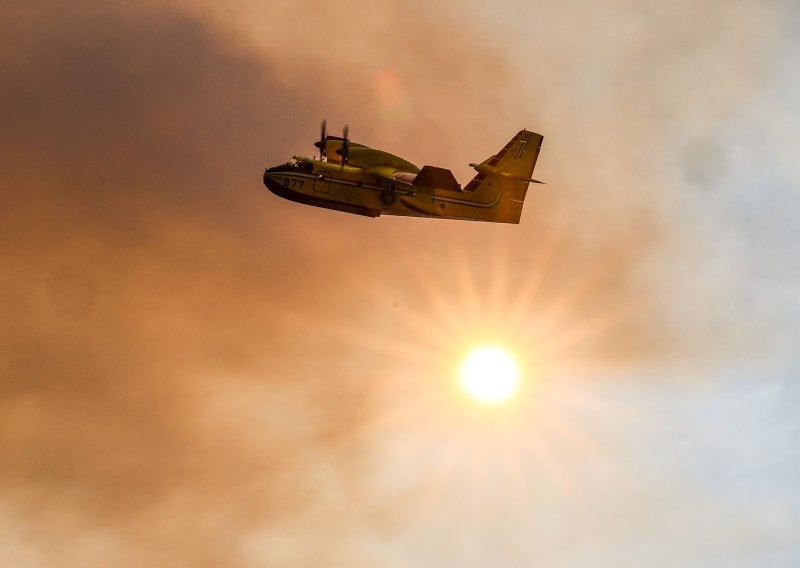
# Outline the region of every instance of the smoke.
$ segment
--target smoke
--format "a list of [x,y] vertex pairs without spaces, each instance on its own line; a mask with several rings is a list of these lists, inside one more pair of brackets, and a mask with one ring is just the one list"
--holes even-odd
[[[174,562],[196,565],[250,565],[248,542],[276,524],[292,532],[283,538],[301,548],[300,542],[312,541],[319,556],[343,557],[332,518],[349,515],[362,474],[354,440],[368,395],[351,387],[361,378],[344,376],[307,356],[317,350],[338,347],[287,325],[280,304],[301,305],[308,291],[300,264],[291,261],[310,252],[301,238],[293,237],[280,208],[253,213],[252,204],[263,198],[259,186],[265,144],[298,146],[291,115],[274,109],[314,109],[305,92],[279,84],[268,63],[227,51],[210,29],[183,13],[169,9],[104,7],[91,3],[15,8],[3,22],[3,109],[2,306],[2,453],[3,519],[5,560],[26,565],[94,565],[150,565]],[[256,547],[249,553],[268,561],[272,553]],[[310,508],[313,523],[301,515]]]
[[[762,59],[749,53],[765,16],[757,7],[710,2],[686,25],[687,5],[650,12],[621,1],[615,11],[632,15],[614,24],[597,8],[586,8],[576,25],[572,8],[539,9],[533,34],[514,35],[518,23],[500,20],[477,23],[451,5],[404,8],[392,3],[318,5],[300,2],[218,4],[84,2],[15,4],[0,22],[1,204],[0,211],[0,346],[0,494],[0,545],[8,562],[20,565],[211,565],[355,565],[365,553],[351,542],[386,514],[372,513],[373,429],[384,375],[437,346],[422,340],[466,321],[465,333],[495,334],[512,315],[519,330],[542,328],[524,339],[552,343],[554,354],[604,364],[628,365],[673,357],[684,349],[664,312],[664,292],[657,284],[675,240],[676,197],[660,156],[689,151],[688,176],[701,181],[719,167],[713,143],[706,161],[690,150],[745,100]],[[466,182],[466,163],[490,156],[523,126],[546,135],[537,175],[550,185],[531,189],[520,228],[406,219],[367,220],[298,206],[263,193],[260,171],[309,146],[321,117],[350,125],[354,139],[423,162],[450,167]],[[740,62],[712,86],[696,89],[709,70],[734,59]],[[724,21],[709,31],[702,21]],[[690,135],[674,131],[688,122]]]

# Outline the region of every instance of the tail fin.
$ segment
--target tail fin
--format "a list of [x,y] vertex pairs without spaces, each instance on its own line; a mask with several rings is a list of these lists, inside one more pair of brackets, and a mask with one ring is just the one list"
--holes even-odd
[[479,164],[470,164],[478,173],[464,188],[464,192],[473,192],[477,198],[480,194],[495,195],[500,192],[497,204],[490,213],[493,221],[512,223],[518,223],[529,183],[542,183],[532,178],[543,140],[542,135],[523,129],[502,148],[498,153]]

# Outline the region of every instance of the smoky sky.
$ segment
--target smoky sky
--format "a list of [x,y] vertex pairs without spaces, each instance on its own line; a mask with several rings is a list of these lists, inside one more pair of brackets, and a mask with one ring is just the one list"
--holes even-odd
[[[123,565],[159,564],[178,560],[196,565],[246,564],[246,534],[279,521],[290,527],[292,517],[325,497],[329,485],[335,498],[347,500],[358,475],[348,456],[366,396],[347,385],[359,379],[326,371],[328,383],[316,382],[323,366],[302,356],[318,347],[313,336],[282,325],[277,305],[303,302],[301,269],[304,243],[284,234],[280,216],[267,210],[253,215],[265,145],[277,131],[289,147],[300,143],[291,130],[294,114],[319,109],[304,93],[275,82],[268,64],[228,52],[207,27],[169,8],[157,13],[78,2],[71,6],[16,6],[3,21],[3,86],[2,265],[3,517],[16,527],[3,539],[20,563],[80,565],[118,561]],[[320,558],[338,545],[334,533],[300,521],[299,533],[311,532]],[[322,507],[321,520],[340,507]]]
[[[644,113],[623,126],[633,137],[604,136],[605,145],[572,143],[592,121],[580,121],[541,87],[538,99],[521,105],[527,82],[515,74],[522,63],[497,47],[475,40],[481,29],[458,17],[431,58],[425,48],[441,39],[441,10],[432,8],[415,18],[392,3],[381,4],[365,33],[382,47],[363,54],[364,74],[356,67],[358,40],[352,33],[335,42],[342,13],[326,7],[298,27],[298,38],[328,34],[332,51],[293,49],[287,29],[262,28],[284,42],[279,50],[244,33],[246,13],[226,19],[201,7],[84,1],[7,4],[0,19],[0,247],[0,496],[0,537],[12,564],[34,566],[155,565],[240,566],[375,565],[364,552],[348,545],[352,535],[375,530],[392,517],[372,491],[374,424],[383,368],[408,364],[393,343],[416,346],[426,338],[407,322],[422,313],[436,330],[434,298],[457,293],[465,275],[477,292],[513,297],[524,311],[558,313],[571,356],[621,366],[674,358],[684,345],[663,310],[663,294],[651,278],[664,274],[663,253],[673,241],[673,200],[661,191],[661,176],[640,171],[651,155],[639,151],[670,118]],[[531,190],[520,228],[407,219],[365,219],[299,206],[264,192],[262,170],[297,153],[310,155],[319,120],[326,116],[349,122],[365,143],[469,175],[463,163],[481,160],[501,147],[522,126],[542,131],[546,138],[538,169],[549,175],[547,188]],[[700,181],[714,175],[722,159],[713,143],[696,133],[687,147],[687,177]],[[537,70],[556,89],[564,89],[574,68],[565,58]],[[613,87],[596,111],[622,116]],[[620,66],[635,71],[648,66],[632,56]],[[600,199],[593,204],[582,198],[595,185]],[[645,93],[663,111],[659,93]]]

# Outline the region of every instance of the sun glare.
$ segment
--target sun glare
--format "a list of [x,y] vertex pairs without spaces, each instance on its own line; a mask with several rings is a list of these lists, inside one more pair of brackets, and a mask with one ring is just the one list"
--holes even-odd
[[511,397],[517,388],[519,377],[518,365],[512,356],[501,348],[489,346],[474,349],[465,359],[460,370],[461,385],[471,397],[483,403],[494,404],[504,401]]

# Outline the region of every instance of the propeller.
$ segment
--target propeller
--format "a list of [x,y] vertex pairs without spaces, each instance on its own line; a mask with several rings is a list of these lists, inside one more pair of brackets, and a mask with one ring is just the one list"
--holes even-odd
[[327,138],[326,134],[327,120],[323,119],[321,123],[321,129],[320,140],[314,143],[315,147],[320,148],[320,157],[325,159],[326,155],[326,142]]
[[349,131],[349,126],[345,125],[343,129],[343,140],[342,144],[341,153],[342,158],[341,163],[340,172],[342,171],[344,166],[348,163],[349,143],[348,135]]

